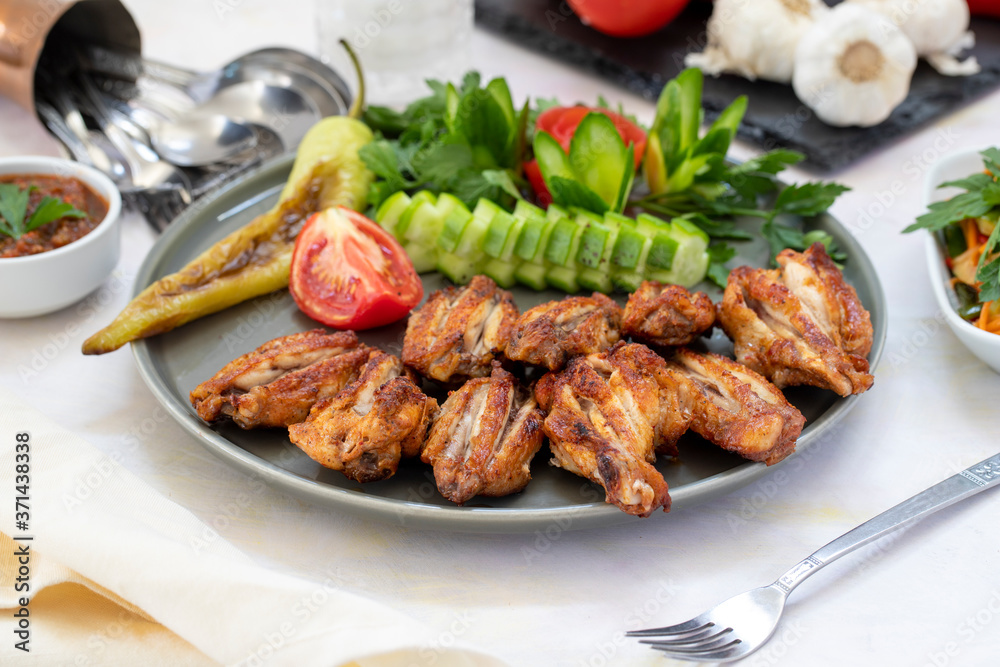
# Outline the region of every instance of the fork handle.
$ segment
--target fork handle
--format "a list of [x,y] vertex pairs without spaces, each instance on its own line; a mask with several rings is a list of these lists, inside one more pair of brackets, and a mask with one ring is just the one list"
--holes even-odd
[[800,583],[827,564],[897,529],[915,522],[933,513],[1000,483],[1000,454],[996,454],[956,474],[896,505],[830,542],[790,569],[773,584],[787,594]]

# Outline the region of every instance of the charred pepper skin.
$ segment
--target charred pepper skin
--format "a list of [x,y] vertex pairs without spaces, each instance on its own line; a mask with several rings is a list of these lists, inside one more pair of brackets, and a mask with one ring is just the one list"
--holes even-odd
[[179,271],[160,279],[141,292],[109,325],[86,340],[82,348],[84,355],[103,354],[117,349],[129,342],[171,330],[193,320],[255,297],[288,287],[291,257],[296,237],[309,216],[328,207],[342,205],[357,210],[363,210],[373,175],[358,158],[358,150],[373,139],[372,131],[362,122],[351,117],[337,116],[322,119],[303,138],[290,177],[275,207],[212,246]]

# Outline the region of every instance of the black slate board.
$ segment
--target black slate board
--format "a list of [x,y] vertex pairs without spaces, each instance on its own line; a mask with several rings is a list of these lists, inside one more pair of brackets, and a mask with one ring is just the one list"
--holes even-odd
[[[786,147],[806,154],[805,166],[824,173],[840,169],[939,117],[949,113],[1000,85],[1000,20],[974,17],[971,26],[978,43],[971,53],[977,56],[983,72],[971,77],[944,77],[921,61],[913,78],[909,96],[883,124],[869,128],[835,128],[822,123],[798,100],[790,86],[763,81],[751,82],[736,76],[706,77],[703,100],[709,120],[739,95],[748,94],[750,102],[739,136],[764,148]],[[705,27],[712,5],[693,1],[671,25],[647,37],[625,39],[606,36],[582,24],[563,0],[476,0],[476,19],[479,25],[526,47],[587,70],[648,99],[656,100],[665,82],[682,70],[685,53],[702,50],[706,38]]]

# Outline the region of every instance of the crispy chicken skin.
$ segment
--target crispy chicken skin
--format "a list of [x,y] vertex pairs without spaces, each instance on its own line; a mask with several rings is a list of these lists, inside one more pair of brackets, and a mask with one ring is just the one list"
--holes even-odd
[[494,281],[485,276],[475,276],[466,287],[450,287],[434,292],[425,304],[409,317],[402,353],[404,363],[427,377],[445,383],[472,377],[483,377],[489,375],[493,358],[506,347],[514,323],[520,313],[510,293],[499,288]]
[[864,392],[872,386],[873,380],[866,357],[872,346],[873,333],[869,315],[860,302],[854,289],[846,284],[840,271],[827,255],[821,243],[816,243],[803,254],[787,249],[777,255],[778,268],[770,270],[739,267],[731,272],[718,315],[721,326],[734,342],[737,360],[769,379],[777,386],[808,385],[829,389],[842,396]]
[[325,467],[340,471],[349,478],[362,483],[386,479],[394,474],[402,457],[413,457],[418,455],[429,424],[437,408],[437,403],[418,389],[398,358],[380,350],[371,350],[369,359],[357,379],[335,396],[314,405],[306,421],[289,426],[289,439],[313,459]]
[[691,293],[682,286],[661,283],[656,281],[645,281],[629,298],[622,318],[622,334],[644,343],[662,346],[679,346],[689,344],[712,327],[715,321],[715,308],[710,298],[702,292]]
[[618,341],[622,312],[618,304],[605,295],[596,292],[590,297],[571,297],[538,305],[522,314],[515,324],[505,354],[509,359],[542,366],[550,370],[557,370],[563,367],[571,357],[601,352],[609,348]]
[[700,354],[685,348],[678,348],[667,361],[668,374],[676,384],[676,392],[684,417],[682,421],[690,424],[691,429],[712,443],[749,459],[772,465],[792,453],[805,421],[803,415],[787,401],[779,389],[755,372],[728,358],[713,354]]
[[284,427],[304,420],[316,401],[336,394],[354,378],[368,357],[368,350],[351,331],[328,333],[320,328],[275,339],[230,362],[211,378],[197,386],[190,394],[190,401],[202,419],[211,423],[227,415],[243,429],[261,427]]
[[441,494],[455,503],[462,504],[477,495],[502,496],[521,491],[530,479],[530,462],[541,446],[543,439],[542,425],[545,415],[538,407],[531,393],[520,386],[514,376],[501,368],[499,362],[494,362],[490,377],[473,379],[449,395],[433,424],[421,455],[423,461],[432,465],[437,486]]
[[656,445],[671,437],[675,439],[686,429],[686,425],[673,423],[683,415],[664,413],[660,398],[665,362],[644,345],[620,343],[607,352],[572,358],[563,372],[546,374],[537,384],[535,392],[541,406],[549,412],[543,424],[553,455],[553,464],[602,485],[606,491],[606,500],[629,514],[646,517],[659,507],[669,512],[670,500],[666,481],[654,466]]

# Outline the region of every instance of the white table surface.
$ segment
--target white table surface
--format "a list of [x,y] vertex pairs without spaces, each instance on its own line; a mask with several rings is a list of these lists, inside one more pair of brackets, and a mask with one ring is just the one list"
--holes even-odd
[[[945,153],[999,143],[996,118],[1000,94],[993,94],[834,176],[851,187],[831,211],[857,236],[879,271],[889,307],[888,339],[874,386],[844,421],[836,438],[788,462],[784,469],[712,503],[627,525],[593,530],[512,535],[452,534],[377,523],[309,504],[263,486],[218,461],[168,418],[141,380],[127,349],[98,358],[81,356],[80,343],[127,304],[133,277],[156,235],[134,214],[124,221],[123,256],[114,278],[80,304],[49,316],[0,323],[0,382],[107,453],[118,452],[125,467],[195,514],[262,565],[320,581],[331,578],[347,589],[380,600],[439,629],[442,646],[460,638],[517,665],[663,665],[663,658],[623,636],[624,630],[680,621],[733,594],[771,581],[823,543],[941,479],[995,452],[1000,378],[968,353],[941,322],[929,286],[921,237],[899,233],[919,214],[923,172]],[[988,665],[1000,654],[1000,535],[995,528],[999,497],[990,491],[837,562],[796,590],[776,637],[747,665]],[[309,0],[175,0],[126,2],[143,31],[147,56],[206,70],[257,46],[282,45],[314,50],[313,8]],[[601,93],[649,120],[653,105],[595,78],[480,32],[474,35],[472,65],[487,75],[506,75],[514,94],[592,101]],[[56,146],[23,110],[0,98],[0,155],[56,154]],[[754,149],[738,145],[737,155],[749,155]]]

